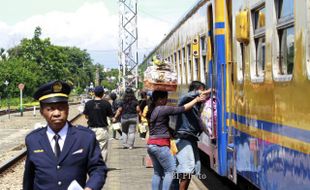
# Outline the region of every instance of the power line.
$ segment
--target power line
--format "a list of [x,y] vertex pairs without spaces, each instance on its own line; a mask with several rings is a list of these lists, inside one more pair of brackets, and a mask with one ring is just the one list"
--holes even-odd
[[[118,52],[118,49],[86,49],[87,51],[92,52]],[[147,47],[143,48],[138,48],[138,50],[151,50],[155,48],[153,47]]]
[[153,18],[161,21],[169,24],[175,24],[170,21],[168,21],[157,16],[155,16],[151,14],[146,11],[142,10],[144,9],[140,9],[138,10],[145,14],[151,16]]

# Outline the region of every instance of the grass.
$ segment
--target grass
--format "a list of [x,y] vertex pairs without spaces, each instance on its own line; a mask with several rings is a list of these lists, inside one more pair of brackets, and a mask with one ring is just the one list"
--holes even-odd
[[[10,109],[16,109],[20,110],[20,98],[15,98],[5,99],[1,98],[0,101],[0,108],[1,110],[9,108],[8,107],[8,102],[10,106]],[[39,102],[34,100],[32,97],[26,97],[24,98],[23,99],[23,108],[27,108],[35,106],[39,106]],[[78,96],[70,96],[69,101],[78,101]]]

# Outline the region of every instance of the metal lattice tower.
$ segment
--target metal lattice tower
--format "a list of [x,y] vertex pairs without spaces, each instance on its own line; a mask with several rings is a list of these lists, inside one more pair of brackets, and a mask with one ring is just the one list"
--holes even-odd
[[138,42],[137,13],[137,0],[119,0],[119,67],[119,78],[122,83],[122,87],[123,91],[126,87],[133,87],[137,88],[138,86]]

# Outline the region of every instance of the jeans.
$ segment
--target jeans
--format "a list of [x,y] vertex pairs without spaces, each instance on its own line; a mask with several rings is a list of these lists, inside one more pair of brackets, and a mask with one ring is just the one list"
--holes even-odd
[[122,138],[123,146],[126,147],[133,147],[135,139],[135,135],[137,122],[137,117],[133,117],[135,118],[129,118],[127,119],[121,118],[122,134]]
[[174,173],[176,169],[176,161],[174,157],[170,152],[170,148],[168,146],[148,145],[147,151],[152,161],[154,170],[154,174],[152,178],[152,190],[170,190],[171,185],[174,178]]

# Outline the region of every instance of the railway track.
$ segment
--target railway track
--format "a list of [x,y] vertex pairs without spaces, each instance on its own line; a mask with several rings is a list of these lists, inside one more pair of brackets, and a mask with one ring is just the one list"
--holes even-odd
[[[21,111],[17,109],[11,109],[9,110],[0,110],[0,116],[9,114],[18,113]],[[28,108],[24,108],[23,112],[28,111],[33,111],[34,108],[32,107],[26,107]],[[76,105],[81,103],[79,102],[73,102],[69,103],[69,105]],[[37,110],[38,108],[39,110],[39,106],[35,106]]]
[[[26,155],[26,149],[25,147],[10,159],[0,165],[0,189],[21,189],[21,184],[16,184],[16,182],[20,182],[22,181],[23,171],[23,166]],[[73,118],[69,121],[73,124],[81,123],[80,122],[80,121],[85,118],[81,116],[84,114],[78,114]],[[9,183],[12,182],[14,183]]]

